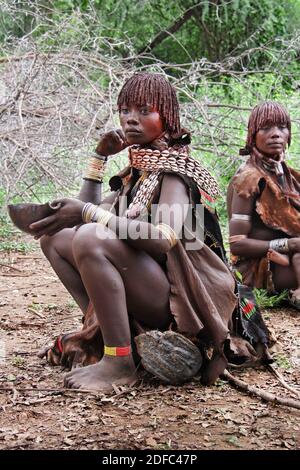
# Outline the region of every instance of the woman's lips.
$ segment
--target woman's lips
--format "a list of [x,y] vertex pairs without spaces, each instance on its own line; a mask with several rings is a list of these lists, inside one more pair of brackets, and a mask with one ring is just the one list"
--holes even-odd
[[128,129],[130,130],[126,130],[125,133],[126,135],[135,134],[133,135],[141,134],[142,132],[138,130],[134,129]]

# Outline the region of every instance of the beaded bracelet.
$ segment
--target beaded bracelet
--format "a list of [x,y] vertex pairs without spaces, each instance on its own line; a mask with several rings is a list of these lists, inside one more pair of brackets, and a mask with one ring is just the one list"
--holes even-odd
[[93,181],[98,183],[102,183],[102,181],[106,167],[107,157],[103,156],[93,156],[89,158],[88,166],[83,176],[83,179]]

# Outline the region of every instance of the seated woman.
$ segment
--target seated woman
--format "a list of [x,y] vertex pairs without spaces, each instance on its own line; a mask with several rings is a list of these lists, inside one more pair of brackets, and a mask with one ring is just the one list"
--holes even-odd
[[[227,365],[223,350],[236,301],[234,280],[224,261],[224,254],[218,220],[211,204],[218,192],[215,180],[202,165],[191,157],[189,149],[190,134],[180,126],[178,103],[174,89],[162,75],[146,73],[134,74],[125,84],[118,97],[119,116],[122,129],[104,134],[97,147],[97,155],[92,158],[78,199],[61,199],[61,207],[55,214],[32,225],[37,238],[41,237],[41,247],[56,273],[86,316],[82,332],[59,337],[53,348],[45,352],[50,362],[72,365],[75,361],[85,366],[73,370],[67,374],[65,381],[67,387],[97,390],[110,390],[113,383],[128,384],[134,379],[136,367],[132,354],[131,343],[132,333],[152,329],[165,330],[170,328],[191,338],[196,338],[208,352],[203,364],[202,379],[205,384],[213,383]],[[113,193],[101,202],[100,197],[103,170],[107,156],[117,153],[129,147],[129,166],[110,180]],[[205,204],[205,242],[194,238],[191,249],[188,229],[179,237],[191,207],[193,224],[196,220],[196,204]],[[146,220],[137,218],[141,214],[146,214]],[[155,212],[150,209],[158,205]]]
[[246,147],[240,151],[241,155],[250,155],[247,161],[240,167],[229,185],[227,197],[227,205],[230,224],[230,248],[235,269],[242,275],[243,281],[246,285],[258,288],[264,288],[272,292],[281,291],[287,288],[291,290],[290,301],[296,308],[300,309],[300,173],[288,166],[285,162],[285,151],[291,140],[291,120],[286,110],[279,103],[267,101],[257,106],[252,110],[248,124],[248,131]]

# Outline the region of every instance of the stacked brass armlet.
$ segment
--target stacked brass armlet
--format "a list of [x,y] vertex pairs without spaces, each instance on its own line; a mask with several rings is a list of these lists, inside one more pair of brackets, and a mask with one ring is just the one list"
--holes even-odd
[[90,223],[92,222],[100,224],[106,226],[113,215],[112,213],[102,208],[91,203],[86,203],[83,208],[82,211],[82,220],[86,223]]
[[98,183],[102,183],[104,174],[106,168],[107,158],[106,156],[101,156],[97,154],[89,158],[88,166],[83,176],[83,180],[93,181]]
[[171,247],[171,248],[175,246],[178,241],[178,239],[176,233],[169,225],[164,223],[161,223],[156,226],[156,227],[168,241],[170,243]]

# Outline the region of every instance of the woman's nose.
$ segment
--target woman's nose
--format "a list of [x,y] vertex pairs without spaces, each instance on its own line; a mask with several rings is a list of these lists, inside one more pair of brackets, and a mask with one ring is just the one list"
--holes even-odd
[[138,124],[139,122],[138,116],[136,112],[130,112],[127,116],[127,123],[130,124]]
[[274,126],[273,128],[272,126],[271,133],[272,137],[279,137],[280,133],[280,129],[276,126]]

